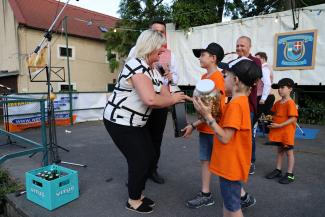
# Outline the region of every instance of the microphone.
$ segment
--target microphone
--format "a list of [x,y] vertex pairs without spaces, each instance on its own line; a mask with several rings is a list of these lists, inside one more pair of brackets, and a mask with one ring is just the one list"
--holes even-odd
[[233,52],[229,52],[224,54],[226,57],[226,55],[235,54],[238,52],[234,51]]
[[164,77],[165,71],[162,65],[160,64],[158,64],[157,67],[158,70],[162,77],[163,75]]

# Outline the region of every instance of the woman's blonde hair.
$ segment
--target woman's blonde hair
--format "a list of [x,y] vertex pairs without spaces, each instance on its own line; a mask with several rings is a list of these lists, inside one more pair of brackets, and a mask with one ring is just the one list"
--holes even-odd
[[142,32],[138,38],[135,47],[135,57],[138,58],[142,58],[147,59],[149,55],[150,54],[155,50],[159,49],[162,45],[166,44],[166,40],[163,34],[159,33],[158,31],[150,30],[146,30]]

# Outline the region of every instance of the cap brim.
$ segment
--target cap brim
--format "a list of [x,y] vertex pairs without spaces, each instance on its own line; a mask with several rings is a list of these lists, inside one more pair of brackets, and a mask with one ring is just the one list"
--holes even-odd
[[223,70],[231,71],[228,63],[220,62],[218,64],[218,68],[222,69]]
[[205,51],[205,49],[194,49],[192,50],[194,55],[195,55],[195,57],[199,58],[201,55],[202,51]]
[[271,87],[273,89],[279,89],[279,85],[277,84],[272,84]]

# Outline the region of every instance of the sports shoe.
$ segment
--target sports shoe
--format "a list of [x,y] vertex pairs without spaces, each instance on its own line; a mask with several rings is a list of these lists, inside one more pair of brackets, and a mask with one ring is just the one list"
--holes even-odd
[[250,207],[255,205],[256,203],[256,199],[252,196],[250,194],[246,193],[247,197],[246,195],[246,199],[243,200],[241,197],[241,207],[242,209]]
[[255,173],[255,169],[256,169],[255,167],[255,163],[251,163],[250,170],[249,169],[249,174],[252,175]]
[[267,179],[273,179],[278,177],[282,177],[282,173],[281,170],[277,169],[274,170],[268,174],[266,176]]
[[190,208],[199,208],[203,206],[209,206],[214,204],[215,202],[211,193],[210,196],[205,196],[201,193],[203,192],[199,192],[196,197],[188,201],[187,200],[186,206]]
[[294,175],[292,174],[286,173],[285,176],[282,177],[279,181],[279,183],[284,184],[288,184],[294,181],[295,179]]

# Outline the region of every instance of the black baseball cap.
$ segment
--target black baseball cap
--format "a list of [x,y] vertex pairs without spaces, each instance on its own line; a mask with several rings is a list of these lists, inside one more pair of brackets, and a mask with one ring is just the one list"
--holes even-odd
[[279,80],[277,84],[272,84],[272,86],[270,86],[274,89],[279,89],[281,87],[288,86],[286,87],[293,88],[294,86],[295,85],[293,80],[289,78],[284,78],[280,80]]
[[224,58],[224,51],[222,47],[219,44],[215,43],[211,43],[206,47],[208,48],[202,49],[193,49],[193,52],[196,57],[199,58],[202,52],[206,52],[205,51],[213,55],[216,55],[218,63],[219,62]]
[[246,57],[242,57],[228,63],[223,63],[218,64],[218,67],[226,71],[232,72],[237,76],[239,80],[247,86],[251,87],[255,85],[258,79],[262,78],[262,69],[251,60]]

